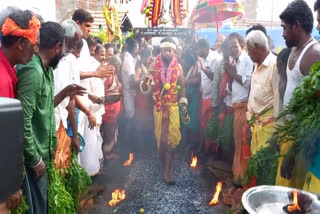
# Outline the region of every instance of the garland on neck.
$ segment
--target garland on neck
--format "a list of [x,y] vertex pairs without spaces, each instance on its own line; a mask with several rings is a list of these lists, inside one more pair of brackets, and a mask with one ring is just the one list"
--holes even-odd
[[[173,94],[174,94],[178,78],[179,65],[176,57],[174,57],[167,68],[166,67],[162,59],[160,54],[156,57],[155,64],[155,73],[153,78],[155,85],[154,97],[156,109],[158,111],[160,111],[162,106],[161,102],[163,101],[164,103],[169,102],[169,101]],[[162,91],[164,90],[168,91],[167,92],[163,97],[162,95]],[[162,88],[164,89],[160,89],[160,80],[162,83]]]

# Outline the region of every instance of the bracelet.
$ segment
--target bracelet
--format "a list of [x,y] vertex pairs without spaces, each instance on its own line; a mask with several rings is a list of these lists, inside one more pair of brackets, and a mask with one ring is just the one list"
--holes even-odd
[[188,124],[189,123],[191,119],[190,118],[188,114],[187,117],[182,119],[182,121],[184,124]]
[[183,97],[179,99],[179,104],[181,108],[184,103],[187,107],[188,106],[188,102],[187,98]]
[[106,101],[106,97],[104,96],[100,97],[99,98],[101,102],[100,105],[104,104]]
[[42,157],[41,156],[40,161],[34,166],[30,168],[35,168],[39,166],[40,165],[42,161]]
[[147,90],[143,90],[142,86],[143,82],[142,80],[140,83],[140,89],[141,93],[146,94],[148,94],[151,90],[151,86],[147,84],[146,83],[147,87]]

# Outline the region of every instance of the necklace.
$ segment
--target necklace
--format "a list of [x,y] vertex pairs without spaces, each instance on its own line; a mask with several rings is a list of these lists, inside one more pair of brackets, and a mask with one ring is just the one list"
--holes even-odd
[[291,54],[290,58],[293,58],[298,56],[299,53],[300,55],[300,51],[303,50],[303,49],[309,42],[313,40],[313,37],[312,37],[304,43],[303,46],[302,45],[299,49],[293,50],[295,51]]
[[163,84],[163,85],[170,84],[172,76],[172,71],[173,65],[175,65],[176,64],[175,59],[175,57],[169,64],[167,68],[166,67],[162,59],[160,62],[160,70],[161,80]]
[[[162,61],[161,55],[156,56],[155,67],[155,72],[153,76],[154,84],[155,84],[154,89],[154,96],[155,106],[157,111],[160,111],[162,107],[162,101],[165,103],[170,102],[171,97],[174,95],[177,82],[178,79],[179,65],[177,60],[175,56],[173,60],[172,60],[167,69],[167,74],[165,76],[166,69],[164,64]],[[166,90],[166,95],[162,96],[164,89]],[[161,90],[161,81],[163,85]],[[169,73],[168,71],[169,69],[170,71]]]

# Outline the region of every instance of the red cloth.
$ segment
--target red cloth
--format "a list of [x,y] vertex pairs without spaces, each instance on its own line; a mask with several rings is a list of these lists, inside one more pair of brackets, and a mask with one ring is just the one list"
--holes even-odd
[[201,114],[201,127],[204,131],[207,127],[208,123],[212,117],[213,115],[212,98],[208,98],[206,99],[202,99]]
[[105,104],[105,114],[103,116],[103,122],[106,123],[115,122],[117,120],[121,110],[121,101],[111,104]]
[[257,186],[257,180],[255,176],[251,176],[253,177],[250,177],[249,183],[243,187],[245,191],[249,189],[250,188]]
[[4,97],[13,98],[15,97],[15,87],[18,81],[17,77],[16,76],[15,70],[11,65],[6,57],[3,53],[1,49],[0,50],[0,97]]
[[142,131],[149,130],[153,128],[153,101],[151,96],[149,95],[142,94],[141,92],[137,92],[135,102],[136,100],[136,109],[135,113],[136,119],[136,128],[138,131]]
[[136,97],[136,117],[138,118],[147,116],[152,117],[153,115],[153,102],[151,97],[147,95],[142,94],[141,92],[137,92]]
[[222,104],[223,102],[223,101],[225,97],[227,92],[226,89],[227,85],[230,80],[230,78],[226,72],[223,73],[225,74],[223,74],[219,89],[219,99]]
[[[205,135],[208,124],[208,123],[213,116],[214,112],[214,110],[212,106],[212,98],[208,98],[206,99],[202,99],[201,112],[201,119],[200,124],[204,134]],[[206,150],[216,151],[216,143],[211,139],[207,137],[205,137],[205,144]]]

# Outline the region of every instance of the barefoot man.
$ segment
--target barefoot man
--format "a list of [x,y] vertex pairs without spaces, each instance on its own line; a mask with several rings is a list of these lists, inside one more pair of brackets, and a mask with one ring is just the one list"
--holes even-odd
[[[182,69],[176,56],[176,45],[172,38],[163,38],[160,45],[161,53],[156,58],[154,68],[154,73],[152,77],[154,84],[153,98],[154,102],[154,114],[155,134],[157,142],[157,146],[159,153],[161,165],[164,168],[163,179],[168,185],[174,185],[175,181],[170,176],[170,172],[172,168],[175,148],[178,146],[181,138],[180,127],[179,105],[183,110],[183,121],[187,123],[190,119],[187,113],[187,100],[185,94],[184,82]],[[140,89],[143,93],[147,93],[151,91],[150,78],[145,78],[140,85]]]

